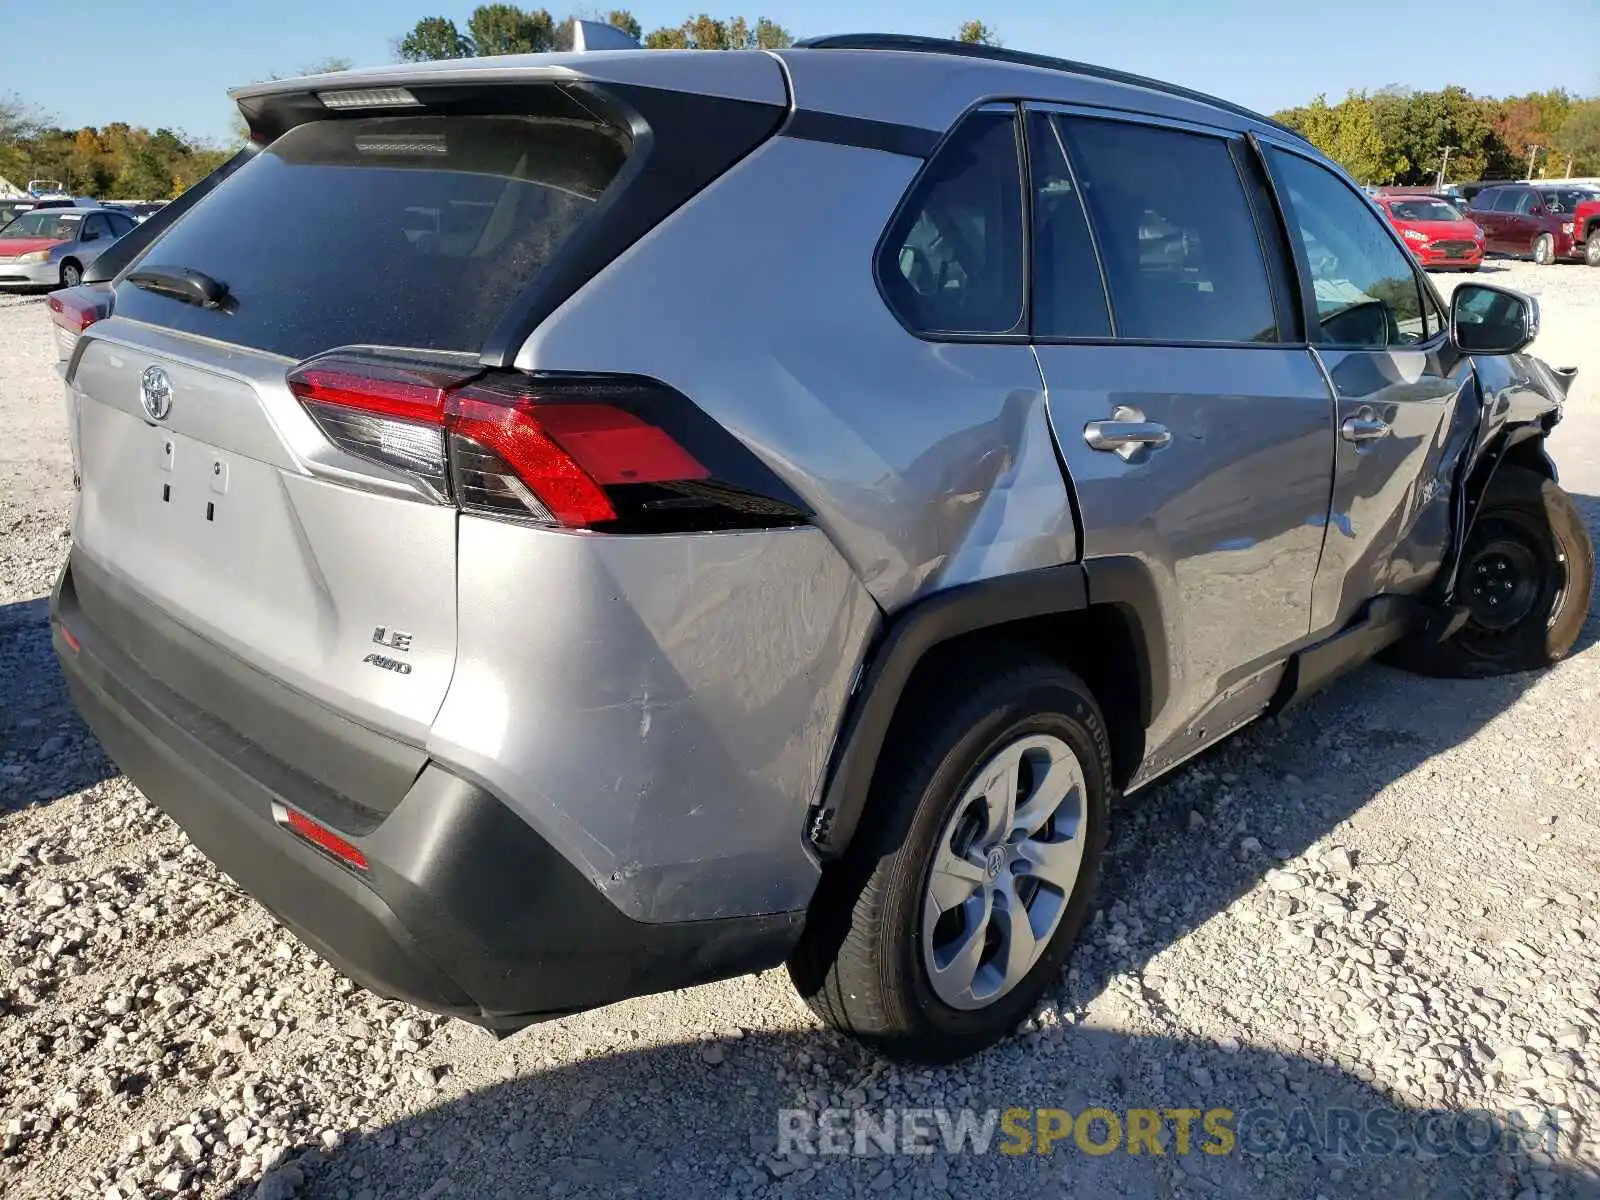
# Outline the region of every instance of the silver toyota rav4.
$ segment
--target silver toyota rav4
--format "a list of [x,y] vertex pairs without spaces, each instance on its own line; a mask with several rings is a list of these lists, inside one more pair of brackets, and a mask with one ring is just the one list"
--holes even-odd
[[949,1061],[1004,1037],[1055,979],[1087,914],[1115,799],[1379,652],[1423,672],[1471,675],[1544,667],[1569,652],[1589,606],[1593,549],[1544,449],[1571,377],[1523,354],[1539,321],[1532,299],[1473,282],[1444,303],[1362,191],[1294,132],[1225,101],[1083,64],[920,39],[854,35],[771,53],[595,52],[412,65],[256,85],[236,93],[251,145],[103,257],[85,286],[54,297],[81,485],[72,552],[54,599],[55,643],[78,705],[117,762],[216,862],[329,960],[375,991],[496,1029],[784,963],[822,1019],[902,1058]]

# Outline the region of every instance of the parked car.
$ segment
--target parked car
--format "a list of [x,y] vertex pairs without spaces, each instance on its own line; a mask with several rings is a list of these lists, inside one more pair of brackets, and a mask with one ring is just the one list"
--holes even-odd
[[1442,186],[1403,186],[1387,185],[1377,188],[1374,193],[1377,196],[1437,198],[1456,206],[1464,206],[1466,202],[1458,185],[1447,184]]
[[1600,267],[1600,196],[1586,199],[1581,199],[1573,209],[1574,239],[1582,245],[1585,261],[1589,266]]
[[138,224],[130,215],[113,209],[48,207],[22,213],[0,230],[0,287],[29,286],[74,286],[83,280],[84,271],[106,248]]
[[1553,186],[1542,182],[1537,186],[1548,210],[1554,214],[1563,215],[1572,227],[1573,257],[1579,258],[1593,266],[1600,266],[1600,187],[1584,184]]
[[1485,248],[1484,230],[1443,199],[1428,195],[1384,194],[1376,198],[1376,202],[1399,232],[1413,256],[1426,268],[1477,271],[1481,264]]
[[[258,143],[129,240],[57,305],[79,493],[70,555],[51,605],[55,645],[75,701],[114,759],[222,868],[332,962],[374,990],[496,1029],[788,962],[795,985],[825,1020],[898,1057],[950,1061],[1002,1038],[1054,984],[1086,918],[1118,797],[1380,651],[1425,672],[1476,677],[1546,667],[1571,651],[1589,608],[1594,548],[1545,448],[1572,377],[1524,354],[1539,325],[1534,299],[1470,281],[1444,302],[1382,213],[1338,167],[1292,130],[1219,98],[1083,64],[923,38],[854,35],[771,53],[570,55],[388,67],[235,92]],[[706,252],[757,239],[762,254]]]
[[1583,259],[1581,245],[1574,237],[1574,220],[1571,212],[1552,210],[1540,188],[1527,184],[1507,184],[1488,187],[1474,195],[1465,214],[1485,230],[1485,248],[1491,252],[1520,256],[1531,256],[1536,263],[1547,266],[1556,262]]
[[162,209],[169,201],[124,201],[107,201],[105,205],[126,212],[142,222]]

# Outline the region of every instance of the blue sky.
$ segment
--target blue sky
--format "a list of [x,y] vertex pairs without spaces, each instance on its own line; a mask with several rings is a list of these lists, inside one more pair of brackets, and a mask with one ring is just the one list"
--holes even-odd
[[[1348,90],[1402,83],[1423,90],[1456,82],[1477,93],[1504,95],[1559,85],[1583,94],[1600,94],[1600,4],[1595,0],[1536,0],[1512,28],[1507,0],[1447,0],[1416,4],[1345,0],[1314,6],[1275,0],[988,0],[923,0],[911,4],[870,0],[771,0],[771,8],[749,7],[747,16],[770,15],[800,36],[847,31],[883,31],[950,36],[962,20],[976,16],[995,26],[1006,45],[1131,70],[1198,88],[1268,112],[1304,101],[1321,90],[1336,98]],[[391,60],[394,40],[422,15],[447,15],[463,24],[474,4],[443,0],[108,0],[62,7],[38,0],[0,0],[0,23],[14,41],[0,75],[0,93],[15,92],[70,128],[120,120],[153,128],[166,126],[220,141],[230,128],[226,89],[338,55],[364,66]],[[631,7],[646,29],[678,22],[703,4],[642,0]],[[57,38],[50,13],[61,13],[81,32]]]

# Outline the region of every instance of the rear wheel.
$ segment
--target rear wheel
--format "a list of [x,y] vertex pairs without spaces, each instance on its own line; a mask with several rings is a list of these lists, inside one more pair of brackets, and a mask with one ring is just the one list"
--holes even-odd
[[67,260],[61,266],[61,283],[63,287],[75,287],[81,283],[83,274],[81,266],[75,260]]
[[1588,234],[1584,248],[1586,264],[1591,267],[1600,267],[1600,227]]
[[1468,538],[1457,582],[1457,601],[1469,611],[1467,622],[1445,643],[1402,643],[1394,657],[1399,664],[1425,674],[1453,677],[1481,677],[1548,667],[1568,656],[1588,615],[1594,580],[1594,553],[1587,527],[1568,495],[1555,483],[1526,468],[1504,466],[1496,473]]
[[1105,725],[1092,695],[1074,674],[1052,664],[1017,656],[995,666],[967,660],[919,688],[918,708],[896,720],[861,828],[843,859],[826,874],[790,968],[795,985],[821,1019],[897,1058],[932,1063],[955,1061],[996,1043],[1030,1013],[1059,972],[1085,918],[1106,836],[1110,761]]
[[1555,261],[1555,244],[1552,235],[1547,233],[1539,235],[1535,242],[1533,248],[1533,257],[1536,264],[1543,266],[1552,265]]

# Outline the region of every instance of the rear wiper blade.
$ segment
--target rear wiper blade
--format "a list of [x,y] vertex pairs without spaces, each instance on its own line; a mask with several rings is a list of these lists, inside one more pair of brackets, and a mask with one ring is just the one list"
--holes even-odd
[[171,297],[180,301],[210,308],[223,308],[228,298],[228,285],[202,272],[187,268],[152,266],[138,269],[126,276],[126,281],[142,289]]

